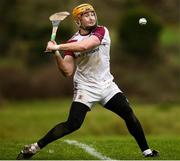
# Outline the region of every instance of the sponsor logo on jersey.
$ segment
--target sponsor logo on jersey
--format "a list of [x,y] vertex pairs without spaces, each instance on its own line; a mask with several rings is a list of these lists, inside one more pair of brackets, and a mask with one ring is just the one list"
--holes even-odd
[[84,57],[89,56],[93,54],[94,54],[94,53],[99,51],[99,47],[94,49],[93,50],[81,53],[82,52],[77,52],[73,53],[75,54],[75,57]]

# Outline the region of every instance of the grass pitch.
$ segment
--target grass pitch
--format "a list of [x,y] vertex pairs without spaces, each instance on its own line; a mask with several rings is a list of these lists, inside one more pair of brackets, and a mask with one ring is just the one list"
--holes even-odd
[[[160,156],[155,158],[144,158],[141,153],[139,149],[134,141],[131,137],[123,136],[114,136],[99,137],[92,136],[84,138],[73,138],[75,140],[80,141],[78,142],[84,143],[92,147],[102,154],[112,159],[121,160],[143,160],[147,159],[147,160],[151,159],[160,160],[180,160],[179,146],[180,138],[172,136],[171,137],[155,136],[148,136],[148,140],[150,145],[154,148],[160,151]],[[82,149],[77,147],[73,145],[70,145],[64,142],[64,138],[60,140],[53,143],[49,145],[36,155],[32,159],[39,160],[97,160],[99,159],[89,154]],[[28,143],[32,143],[34,140],[30,141],[30,140],[26,141],[4,140],[0,140],[0,159],[5,160],[14,160],[22,147],[23,145]]]
[[[180,160],[180,138],[179,134],[180,128],[180,121],[178,116],[180,112],[180,109],[178,105],[139,105],[135,105],[134,110],[141,122],[146,132],[149,145],[160,152],[160,156],[156,158],[144,158],[141,153],[135,141],[128,133],[123,121],[110,112],[99,107],[95,107],[87,116],[83,125],[80,130],[57,141],[49,145],[36,155],[35,155],[33,159],[40,160],[97,160],[98,158],[89,154],[82,149],[76,146],[68,144],[64,142],[65,139],[74,140],[92,147],[101,154],[112,159],[121,160],[143,160],[147,159],[166,160]],[[0,122],[1,126],[0,131],[0,160],[14,160],[22,147],[26,144],[32,143],[36,141],[46,133],[51,128],[59,122],[66,120],[69,110],[70,100],[56,100],[21,102],[8,102],[0,107]]]

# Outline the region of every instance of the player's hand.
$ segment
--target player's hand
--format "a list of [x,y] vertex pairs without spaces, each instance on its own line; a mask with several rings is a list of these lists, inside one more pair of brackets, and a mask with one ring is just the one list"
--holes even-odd
[[54,41],[50,41],[47,43],[46,52],[52,52],[58,50],[58,46],[56,42]]

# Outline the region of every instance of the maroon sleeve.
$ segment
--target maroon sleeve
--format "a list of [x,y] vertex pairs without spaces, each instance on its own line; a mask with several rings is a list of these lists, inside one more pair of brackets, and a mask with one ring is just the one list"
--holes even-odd
[[100,26],[96,28],[92,33],[92,35],[94,35],[98,37],[101,42],[102,40],[103,39],[105,34],[105,30],[104,27]]
[[[69,55],[75,58],[74,52],[70,51],[65,51],[64,54],[64,56]],[[70,43],[78,41],[76,40],[70,40],[65,43]]]

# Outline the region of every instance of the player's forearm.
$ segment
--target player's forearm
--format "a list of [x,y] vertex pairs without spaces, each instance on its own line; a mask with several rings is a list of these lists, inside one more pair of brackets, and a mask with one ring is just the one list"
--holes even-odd
[[95,36],[90,36],[90,37],[84,40],[80,41],[74,42],[63,44],[59,44],[59,45],[54,42],[50,41],[48,43],[47,48],[47,52],[48,50],[50,51],[54,51],[58,50],[63,51],[81,52],[87,51],[96,47],[101,43],[99,39]]
[[99,46],[101,42],[100,41],[96,36],[93,35],[88,38],[81,41],[80,41],[69,43],[57,45],[57,49],[59,50],[66,51],[78,52],[82,52],[90,50],[98,46],[98,44]]
[[80,42],[72,42],[74,43],[61,44],[57,45],[57,50],[66,51],[80,52],[88,50],[87,44],[86,46],[84,43]]

